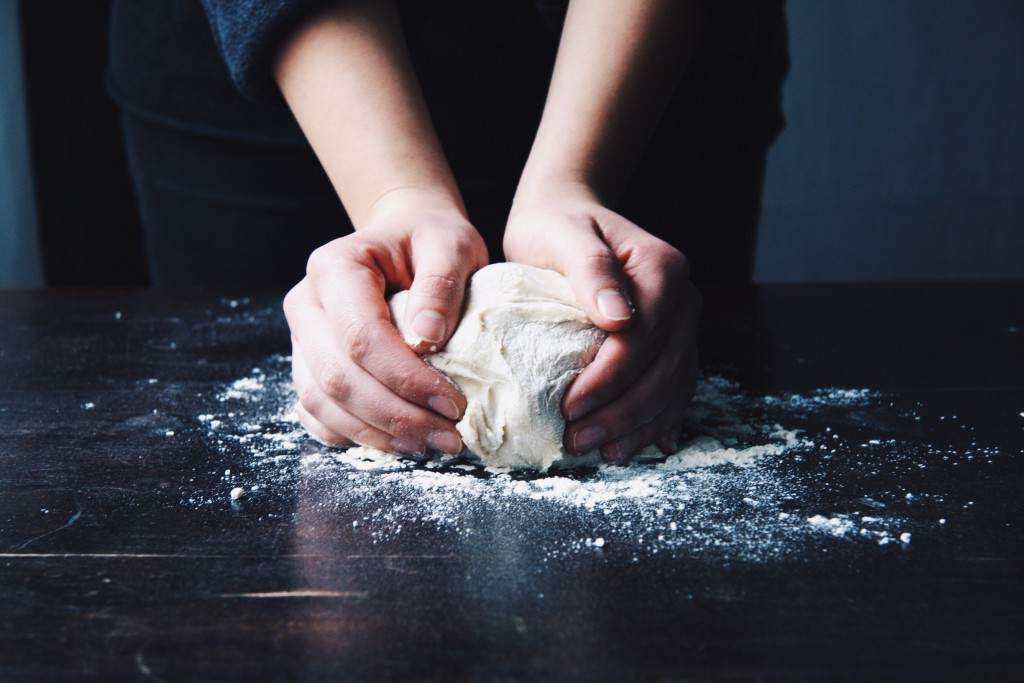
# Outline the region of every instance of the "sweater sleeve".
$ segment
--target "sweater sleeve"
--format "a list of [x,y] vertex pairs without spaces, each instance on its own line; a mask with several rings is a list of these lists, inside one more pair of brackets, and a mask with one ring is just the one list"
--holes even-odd
[[328,0],[201,0],[207,15],[215,42],[237,88],[247,98],[269,104],[279,104],[283,101],[272,72],[275,55],[290,31],[316,9],[326,4]]

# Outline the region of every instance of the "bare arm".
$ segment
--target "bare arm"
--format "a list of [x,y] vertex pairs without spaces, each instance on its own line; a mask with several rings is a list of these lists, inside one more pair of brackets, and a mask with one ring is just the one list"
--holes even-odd
[[624,184],[650,136],[682,74],[686,62],[696,44],[701,26],[701,2],[697,0],[573,0],[569,7],[543,117],[521,181],[518,197],[526,200],[552,183],[581,183],[599,194],[607,202],[613,201]]
[[358,443],[418,456],[430,449],[456,453],[462,447],[453,425],[466,406],[460,392],[416,356],[391,323],[384,296],[394,290],[412,288],[407,318],[420,339],[418,349],[442,345],[455,329],[468,275],[486,263],[486,247],[466,216],[462,201],[437,139],[407,55],[394,3],[377,0],[346,0],[316,15],[294,33],[279,55],[275,73],[283,93],[358,231],[323,246],[311,256],[306,277],[289,294],[284,304],[293,338],[293,375],[300,398],[298,413],[309,430],[324,442],[340,445]]
[[697,41],[701,26],[701,3],[695,0],[573,0],[570,4],[543,118],[520,182],[505,237],[505,253],[511,259],[566,273],[582,306],[597,325],[611,332],[597,357],[565,394],[563,409],[570,421],[565,435],[568,450],[581,453],[600,446],[606,460],[621,462],[655,440],[666,450],[674,446],[681,416],[693,393],[697,369],[695,335],[701,297],[689,282],[688,265],[683,254],[607,208],[620,192],[659,119]]
[[426,196],[438,207],[463,213],[462,200],[436,136],[406,50],[397,13],[391,1],[353,0],[340,3],[317,15],[297,31],[278,56],[276,74],[282,92],[335,187],[357,229],[371,222],[376,204],[391,200],[391,195]]

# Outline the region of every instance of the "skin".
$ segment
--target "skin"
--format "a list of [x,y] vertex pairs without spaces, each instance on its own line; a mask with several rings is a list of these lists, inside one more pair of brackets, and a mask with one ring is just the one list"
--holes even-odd
[[[454,423],[466,408],[460,391],[415,353],[446,342],[457,323],[467,279],[488,259],[484,242],[468,220],[463,203],[433,129],[402,41],[397,14],[389,3],[359,0],[341,3],[315,16],[295,33],[280,54],[275,73],[280,87],[356,227],[356,232],[326,244],[311,255],[305,278],[287,295],[284,306],[293,340],[293,377],[300,400],[297,409],[304,426],[321,441],[334,445],[361,444],[414,456],[423,456],[429,449],[457,453],[462,445]],[[391,323],[385,300],[386,293],[411,288],[408,314],[412,327],[425,341],[411,349]]]
[[[394,5],[378,0],[348,0],[316,15],[292,35],[280,53],[275,71],[282,91],[352,219],[357,231],[321,247],[310,258],[306,277],[286,296],[285,310],[292,333],[294,377],[301,421],[314,436],[331,445],[362,444],[414,456],[461,449],[454,425],[466,407],[458,390],[415,353],[442,347],[456,327],[468,277],[487,262],[486,247],[468,217],[430,121],[404,45]],[[699,2],[676,0],[573,0],[568,13],[544,113],[506,225],[504,248],[508,259],[566,274],[581,305],[595,324],[611,333],[592,364],[574,381],[563,399],[566,449],[578,454],[598,447],[609,462],[624,462],[649,443],[674,451],[682,415],[694,392],[697,370],[695,338],[701,296],[689,281],[689,267],[682,253],[607,208],[620,192],[679,78],[700,31]],[[385,296],[400,289],[411,289],[406,320],[421,339],[410,346],[390,323]]]

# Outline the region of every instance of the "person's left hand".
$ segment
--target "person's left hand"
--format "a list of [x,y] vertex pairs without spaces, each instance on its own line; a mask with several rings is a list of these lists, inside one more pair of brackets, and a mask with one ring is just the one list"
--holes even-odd
[[543,197],[516,200],[506,228],[503,247],[508,260],[560,272],[568,278],[579,304],[594,324],[610,333],[593,361],[574,381],[564,395],[561,408],[567,420],[564,442],[569,453],[582,454],[599,447],[604,461],[622,464],[653,442],[666,454],[677,450],[683,413],[694,395],[698,370],[696,331],[702,303],[701,295],[689,280],[689,264],[682,253],[606,207],[585,187],[572,185],[560,188],[548,188]]

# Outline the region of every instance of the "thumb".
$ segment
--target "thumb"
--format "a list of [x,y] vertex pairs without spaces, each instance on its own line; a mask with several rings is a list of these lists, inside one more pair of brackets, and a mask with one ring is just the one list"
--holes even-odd
[[574,230],[561,235],[554,246],[560,270],[569,280],[578,303],[593,323],[609,333],[628,328],[635,315],[635,309],[630,296],[630,290],[620,262],[616,254],[595,230]]
[[420,247],[414,252],[413,263],[414,278],[410,288],[404,314],[404,326],[408,332],[407,338],[413,349],[420,353],[436,351],[445,345],[456,329],[460,317],[467,281],[480,265],[475,258],[459,258],[458,250],[452,250],[451,245],[438,240]]

